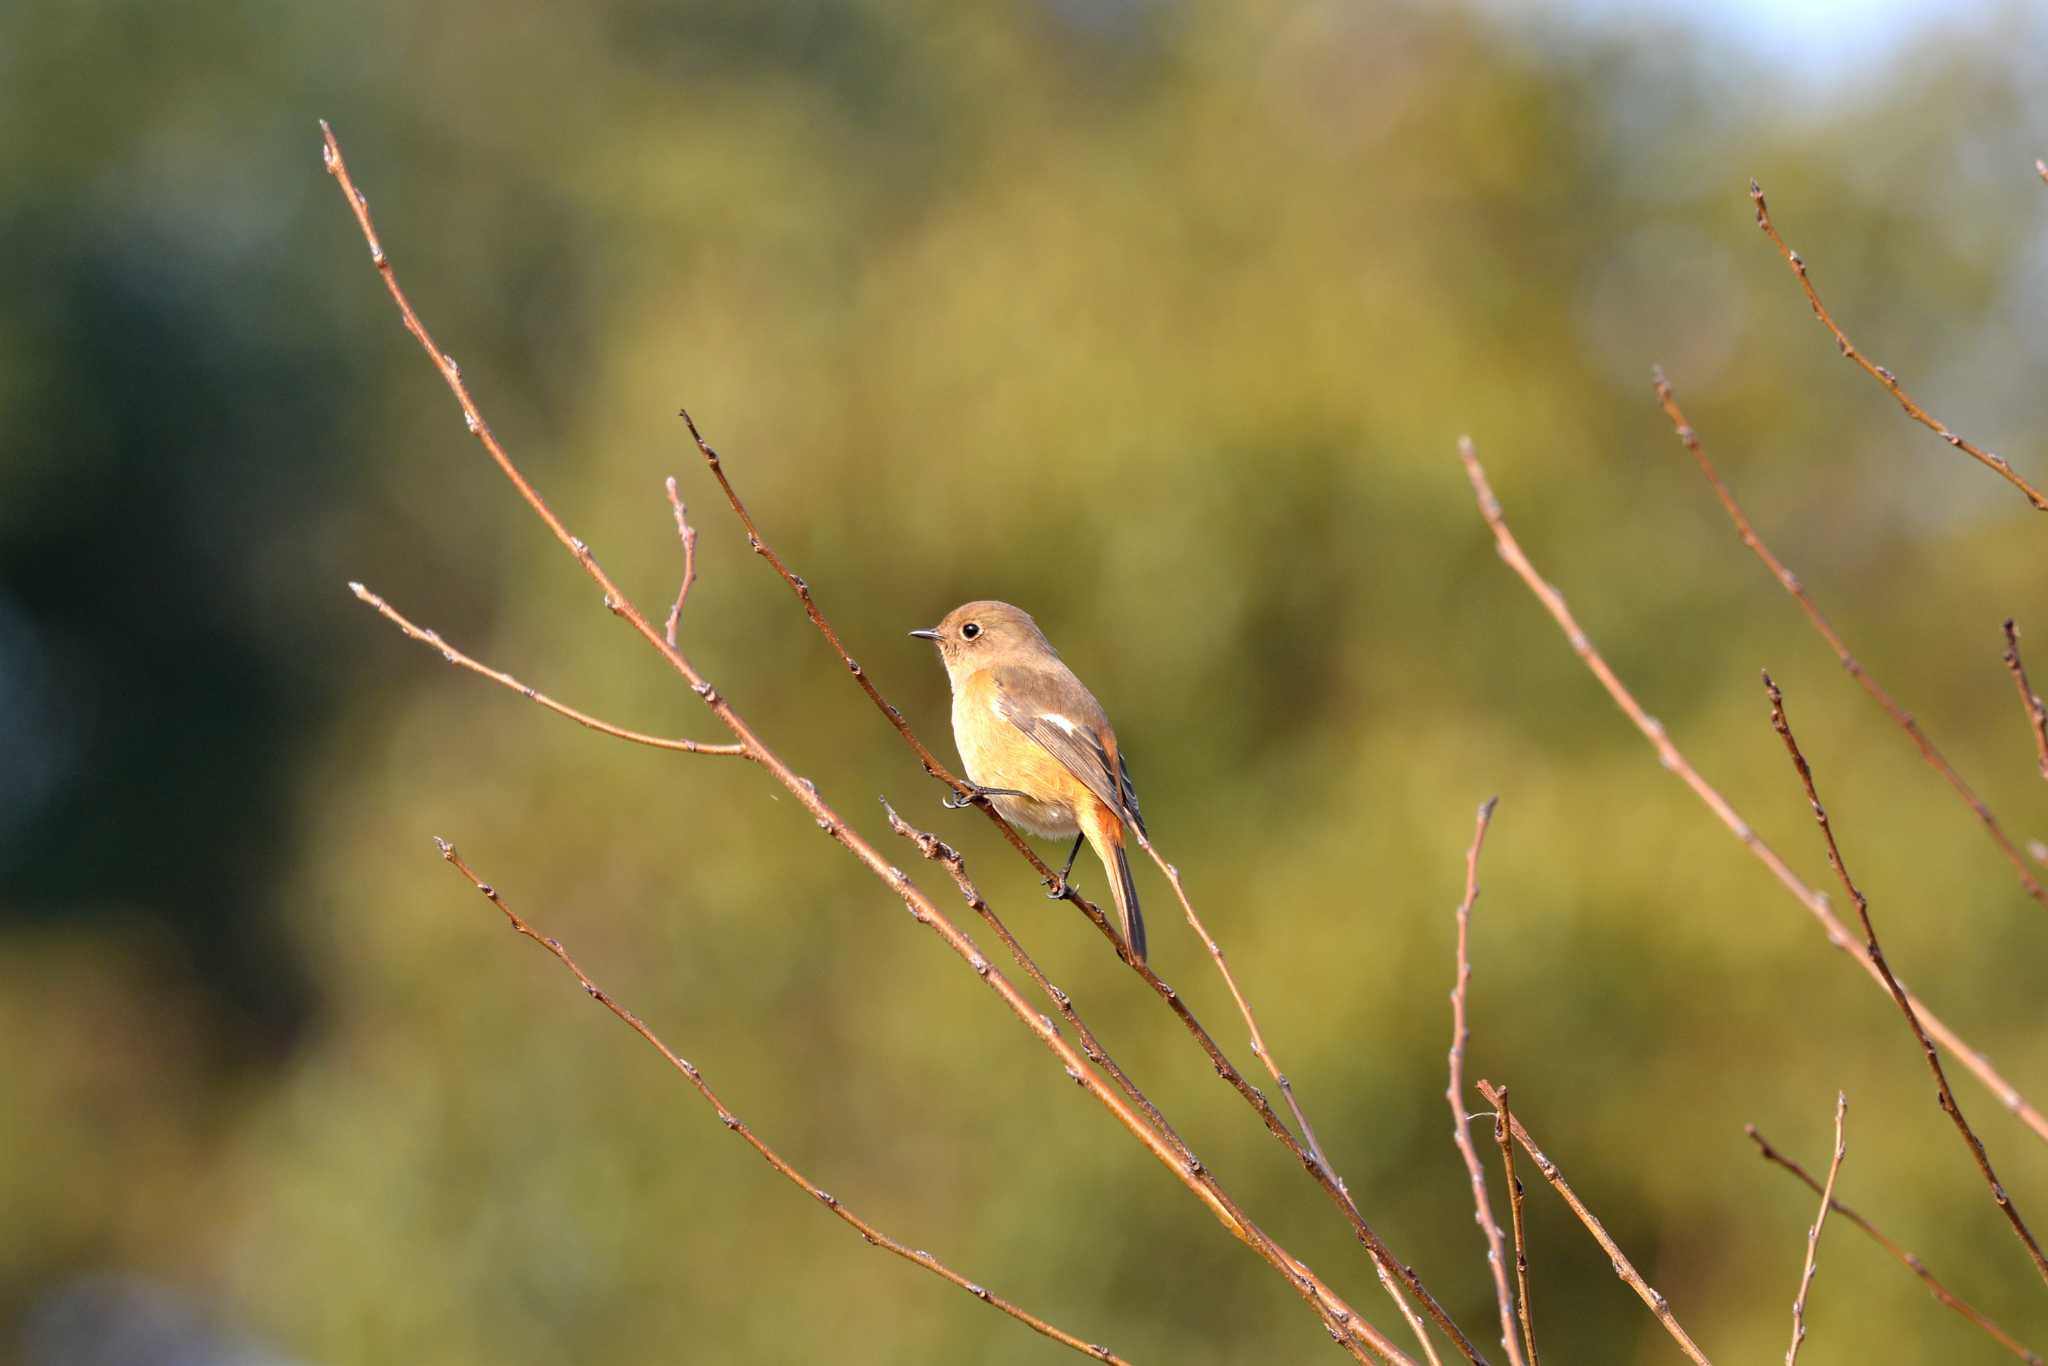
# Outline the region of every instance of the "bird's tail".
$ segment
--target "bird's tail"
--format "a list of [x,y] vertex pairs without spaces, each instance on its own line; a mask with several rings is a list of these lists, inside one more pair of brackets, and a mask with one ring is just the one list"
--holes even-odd
[[1137,893],[1125,847],[1125,826],[1107,807],[1095,802],[1078,813],[1082,831],[1103,866],[1120,919],[1123,937],[1135,962],[1144,963],[1146,956],[1146,938]]
[[1113,896],[1120,914],[1125,938],[1135,961],[1141,964],[1145,962],[1147,954],[1145,928],[1126,850],[1121,842],[1114,847],[1114,878],[1112,884]]

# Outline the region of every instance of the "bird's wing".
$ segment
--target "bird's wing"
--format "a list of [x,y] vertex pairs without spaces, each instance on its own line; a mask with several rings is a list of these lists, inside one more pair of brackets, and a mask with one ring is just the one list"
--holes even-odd
[[1129,821],[1138,831],[1139,835],[1149,839],[1139,808],[1138,802],[1123,755],[1119,751],[1116,763],[1123,800],[1123,805]]
[[1126,823],[1145,833],[1132,786],[1113,734],[1098,703],[1069,673],[1063,676],[1044,671],[1007,666],[992,670],[995,687],[993,706],[999,716],[1010,722],[1055,758]]

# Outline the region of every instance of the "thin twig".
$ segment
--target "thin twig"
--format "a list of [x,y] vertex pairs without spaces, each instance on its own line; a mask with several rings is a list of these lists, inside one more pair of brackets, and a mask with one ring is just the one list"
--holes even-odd
[[1893,974],[1882,951],[1864,895],[1854,883],[1841,856],[1828,815],[1818,795],[1810,767],[1789,726],[1780,691],[1766,671],[1762,680],[1771,705],[1771,725],[1785,744],[1824,838],[1828,861],[1857,910],[1864,931],[1867,956],[1877,968],[1921,1048],[1937,1086],[1937,1101],[1965,1142],[1996,1203],[2029,1254],[2044,1282],[2048,1282],[2048,1261],[1990,1165],[1984,1146],[1967,1122],[1951,1090],[1939,1053],[1915,1010],[1913,1002]]
[[681,613],[696,578],[695,558],[697,531],[687,520],[687,509],[680,497],[675,478],[671,476],[665,480],[665,490],[672,507],[684,559],[684,569],[678,592],[668,615],[665,626],[665,639],[670,648],[676,648]]
[[[1107,1051],[1081,1017],[1069,994],[1048,980],[1039,965],[1002,922],[967,872],[963,855],[933,834],[913,827],[884,799],[881,803],[891,830],[917,847],[924,858],[940,864],[953,879],[963,898],[1008,948],[1017,964],[1052,1002],[1073,1029],[1085,1055],[1106,1072],[1130,1100],[1144,1111],[1158,1133],[1174,1146],[1184,1163],[1242,1220],[1242,1209],[1223,1191],[1210,1170],[1197,1157],[1177,1131]],[[1395,1301],[1419,1338],[1427,1345],[1427,1337],[1413,1309],[1397,1296]]]
[[[1936,1278],[1918,1256],[1903,1248],[1858,1212],[1836,1199],[1830,1203],[1833,1211],[1859,1228],[1896,1260],[1919,1278],[1938,1301],[1953,1310],[2030,1366],[2045,1366],[2042,1357],[2012,1337],[1982,1313],[1958,1297]],[[1824,1187],[1802,1165],[1775,1149],[1753,1124],[1745,1124],[1744,1131],[1756,1145],[1763,1159],[1788,1171],[1818,1195]]]
[[1829,314],[1811,283],[1807,267],[1800,255],[1789,247],[1772,223],[1761,187],[1753,178],[1748,189],[1755,206],[1758,227],[1772,240],[1794,273],[1816,317],[1834,338],[1842,354],[1874,378],[1889,392],[1909,417],[1929,429],[1954,448],[1962,451],[1997,473],[2019,490],[2037,510],[2048,510],[2048,499],[2016,472],[2004,458],[1983,449],[1955,433],[1915,402],[1888,368],[1878,364],[1858,350]]
[[941,865],[952,878],[966,903],[987,923],[1018,964],[1063,1015],[1075,1033],[1087,1058],[1105,1071],[1131,1101],[1143,1110],[1156,1131],[1176,1147],[1185,1162],[1194,1156],[1176,1130],[1102,1045],[1080,1016],[1068,993],[1050,981],[1030,954],[1001,921],[968,874],[963,855],[932,833],[913,827],[884,799],[881,804],[891,830],[917,847],[922,856]]
[[742,744],[712,744],[689,739],[662,738],[620,728],[546,696],[507,673],[490,668],[447,644],[436,632],[417,627],[382,598],[356,581],[348,585],[353,594],[397,626],[405,635],[440,652],[444,660],[496,682],[543,707],[598,732],[630,742],[673,751],[719,756],[750,757]]
[[[2015,847],[1989,809],[1922,731],[1916,720],[1864,669],[1807,593],[1799,577],[1789,570],[1759,537],[1706,454],[1696,432],[1679,407],[1661,368],[1653,369],[1653,381],[1659,402],[1681,441],[1713,489],[1744,544],[1748,546],[1799,605],[1813,627],[1835,653],[1845,670],[1912,740],[1924,761],[1938,772],[1973,813],[2014,870],[2028,895],[2048,906],[2048,892],[2031,873],[2021,852]],[[2044,774],[2048,774],[2048,739],[2044,739]]]
[[1806,1299],[1817,1268],[1817,1248],[1820,1235],[1833,1201],[1833,1192],[1845,1152],[1844,1125],[1846,1094],[1839,1091],[1834,1121],[1835,1143],[1818,1213],[1808,1232],[1805,1257],[1798,1291],[1793,1306],[1793,1324],[1791,1341],[1786,1356],[1786,1366],[1796,1366],[1796,1359],[1806,1335],[1804,1314]]
[[[1460,438],[1459,449],[1481,514],[1493,535],[1499,555],[1522,580],[1557,623],[1575,653],[1655,750],[1663,766],[1677,775],[1748,850],[1817,921],[1831,944],[1857,962],[1882,989],[1890,990],[1860,941],[1834,913],[1823,893],[1805,884],[1718,792],[1704,780],[1669,739],[1661,723],[1645,711],[1597,651],[1571,613],[1562,594],[1539,575],[1514,538],[1468,438]],[[1984,1055],[1971,1047],[1909,992],[1908,996],[1929,1032],[1989,1089],[2001,1104],[2039,1137],[2048,1141],[2048,1119],[2008,1083]]]
[[[1171,883],[1187,920],[1209,952],[1249,1031],[1252,1050],[1263,1062],[1287,1102],[1310,1157],[1318,1167],[1334,1173],[1294,1093],[1291,1081],[1280,1068],[1264,1039],[1253,1008],[1238,984],[1219,943],[1209,932],[1190,902],[1176,866],[1166,861],[1144,833],[1133,831],[1134,837]],[[1343,1184],[1340,1177],[1338,1184],[1341,1191]]]
[[[1311,1172],[1320,1174],[1325,1189],[1336,1194],[1356,1236],[1367,1248],[1388,1294],[1407,1311],[1394,1277],[1412,1294],[1468,1360],[1484,1366],[1484,1358],[1420,1280],[1413,1267],[1400,1261],[1368,1224],[1344,1182],[1323,1154],[1289,1080],[1265,1041],[1250,1002],[1239,987],[1221,947],[1192,906],[1176,866],[1166,861],[1143,831],[1132,830],[1132,835],[1170,881],[1187,921],[1209,951],[1248,1028],[1253,1052],[1262,1060],[1290,1107],[1308,1149],[1306,1160],[1313,1162]],[[1434,1362],[1435,1354],[1426,1336],[1422,1340],[1426,1355]]]
[[[928,774],[951,787],[958,796],[972,798],[977,794],[974,785],[950,771],[915,734],[900,710],[880,694],[861,665],[847,652],[836,630],[817,605],[807,580],[792,571],[760,534],[751,515],[726,474],[721,456],[703,437],[687,409],[678,412],[743,528],[750,548],[765,560],[797,597],[811,623],[822,634],[857,683],[912,750]],[[1058,880],[1020,835],[990,802],[974,802],[1007,837],[1014,847],[1036,866],[1046,886]]]
[[1533,1334],[1528,1276],[1527,1244],[1524,1217],[1524,1189],[1515,1172],[1513,1140],[1511,1136],[1512,1117],[1508,1087],[1498,1087],[1493,1137],[1501,1150],[1504,1169],[1504,1178],[1510,1197],[1517,1283],[1520,1327],[1530,1366],[1538,1366],[1539,1358]]
[[897,896],[917,922],[928,927],[997,994],[1007,1008],[1059,1059],[1069,1076],[1209,1208],[1221,1224],[1273,1266],[1315,1312],[1338,1343],[1357,1360],[1368,1361],[1368,1349],[1395,1363],[1408,1359],[1302,1263],[1253,1226],[1235,1217],[1178,1159],[1171,1146],[1099,1079],[1051,1022],[1030,1007],[1019,990],[979,952],[971,939],[899,868],[889,863],[824,800],[814,784],[789,769],[680,650],[670,645],[608,575],[583,541],[573,536],[506,453],[475,404],[454,361],[438,349],[402,291],[372,226],[366,200],[353,183],[332,130],[322,121],[325,165],[339,184],[364,235],[373,261],[405,324],[431,358],[462,409],[466,425],[518,493],[603,592],[606,609],[622,619],[670,665],[760,766],[768,771],[824,831]]
[[2044,779],[2048,779],[2048,708],[2041,697],[2032,690],[2019,650],[2017,627],[2013,619],[2008,618],[2002,625],[2007,645],[2003,658],[2013,677],[2031,726],[2037,747],[2039,768]]
[[[1519,1118],[1510,1115],[1508,1121],[1510,1132],[1608,1255],[1616,1273],[1652,1311],[1688,1357],[1700,1366],[1709,1366],[1709,1361],[1676,1320],[1664,1296],[1647,1284],[1598,1220],[1572,1190],[1555,1164],[1536,1145]],[[1499,1111],[1505,1100],[1499,1089],[1483,1078],[1476,1083],[1483,1096]]]
[[[1049,886],[1061,886],[1063,898],[1074,903],[1116,948],[1121,958],[1167,1003],[1209,1057],[1216,1070],[1256,1112],[1271,1134],[1289,1150],[1351,1224],[1355,1235],[1369,1249],[1383,1285],[1401,1303],[1392,1278],[1396,1272],[1471,1361],[1484,1362],[1412,1270],[1395,1259],[1368,1224],[1317,1146],[1287,1079],[1274,1064],[1246,1004],[1213,940],[1196,920],[1197,931],[1216,956],[1252,1033],[1253,1047],[1273,1075],[1302,1130],[1307,1146],[1289,1130],[1260,1090],[1249,1083],[1186,1006],[1176,990],[1161,980],[1148,965],[1133,961],[1123,941],[1099,908],[1061,881],[1015,829],[985,800],[976,800],[976,804]],[[811,623],[824,637],[873,705],[883,714],[930,775],[963,796],[975,796],[974,786],[951,772],[918,737],[900,710],[882,695],[821,610],[806,579],[792,571],[768,543],[729,478],[722,456],[703,436],[686,409],[680,415],[743,528],[750,546],[793,591]],[[1144,845],[1172,881],[1184,909],[1193,916],[1177,874],[1148,843]],[[1424,1349],[1435,1358],[1425,1338]]]
[[1469,950],[1469,923],[1478,892],[1477,872],[1480,853],[1498,798],[1491,797],[1478,807],[1474,837],[1467,851],[1464,896],[1456,911],[1456,951],[1454,985],[1450,994],[1453,1036],[1448,1055],[1448,1082],[1445,1094],[1453,1117],[1453,1139],[1464,1160],[1472,1187],[1476,1222],[1483,1232],[1488,1246],[1487,1262],[1493,1278],[1502,1331],[1501,1344],[1512,1366],[1527,1366],[1516,1339],[1513,1291],[1508,1283],[1503,1234],[1489,1204],[1483,1167],[1470,1135],[1470,1121],[1464,1097],[1463,1064],[1469,1036],[1466,1008],[1468,985],[1471,973]]
[[1083,1341],[961,1275],[928,1252],[908,1247],[866,1221],[784,1159],[728,1108],[701,1075],[700,1070],[665,1044],[639,1016],[619,1003],[588,976],[559,940],[536,929],[515,912],[493,885],[482,880],[463,859],[453,844],[436,838],[442,857],[503,913],[513,930],[547,950],[575,976],[585,992],[657,1050],[712,1108],[723,1126],[743,1139],[774,1170],[857,1231],[865,1242],[938,1276],[1035,1331],[1079,1353],[1102,1362],[1121,1363],[1125,1360],[1106,1347]]

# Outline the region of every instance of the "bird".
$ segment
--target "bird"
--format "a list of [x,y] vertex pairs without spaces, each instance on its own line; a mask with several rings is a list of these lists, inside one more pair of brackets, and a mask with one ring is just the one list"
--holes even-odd
[[1118,740],[1100,703],[1063,660],[1028,613],[1005,602],[979,599],[953,609],[935,627],[912,630],[909,635],[935,642],[950,681],[955,742],[973,790],[954,806],[985,799],[1009,821],[1044,838],[1076,837],[1053,894],[1061,897],[1082,843],[1087,842],[1102,863],[1121,922],[1124,941],[1135,965],[1146,961],[1146,934],[1126,848],[1126,836],[1133,831],[1142,845],[1148,837]]

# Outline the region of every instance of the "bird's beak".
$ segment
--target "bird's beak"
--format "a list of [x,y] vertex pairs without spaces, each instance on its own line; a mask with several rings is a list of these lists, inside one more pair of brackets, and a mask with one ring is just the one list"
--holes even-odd
[[940,638],[939,633],[935,628],[925,628],[911,631],[907,633],[913,637],[936,641]]

